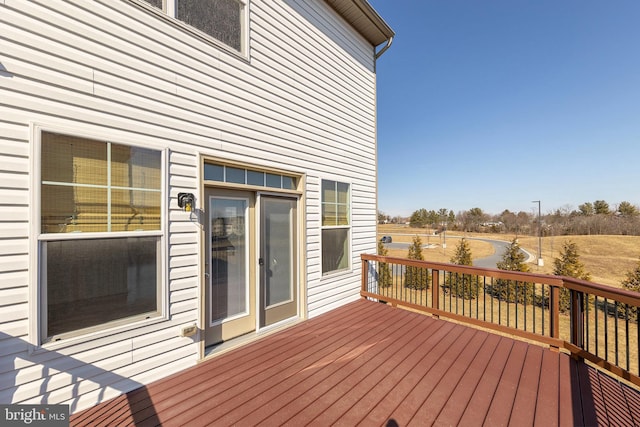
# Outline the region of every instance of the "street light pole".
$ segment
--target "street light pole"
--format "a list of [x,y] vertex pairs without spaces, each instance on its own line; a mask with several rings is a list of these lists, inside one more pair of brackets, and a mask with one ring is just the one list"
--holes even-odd
[[447,221],[446,216],[441,219],[443,220],[442,223],[443,229],[441,235],[442,233],[443,241],[442,246],[443,250],[443,254],[446,254],[446,239]]
[[537,203],[538,205],[538,254],[537,265],[541,267],[544,266],[544,262],[542,258],[541,249],[541,202],[542,201],[538,200],[536,201],[532,201],[532,203]]

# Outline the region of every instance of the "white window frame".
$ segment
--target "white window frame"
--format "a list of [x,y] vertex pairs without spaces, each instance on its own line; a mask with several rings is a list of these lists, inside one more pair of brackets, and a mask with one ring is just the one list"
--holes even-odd
[[[71,128],[64,126],[46,125],[30,122],[31,156],[30,168],[31,184],[30,246],[29,336],[30,352],[48,351],[76,343],[83,342],[167,320],[168,311],[167,280],[168,276],[167,249],[168,209],[167,194],[168,183],[167,170],[167,147],[148,140],[128,140],[124,138],[112,138],[108,129],[91,129],[80,126]],[[136,147],[146,148],[160,152],[160,190],[161,194],[160,213],[160,230],[121,232],[41,233],[41,137],[43,132],[48,132]],[[145,318],[124,318],[89,327],[82,327],[61,335],[57,340],[44,342],[47,338],[44,326],[46,319],[46,290],[43,284],[43,254],[41,242],[46,241],[104,239],[126,237],[158,237],[159,241],[157,291],[157,315]]]
[[177,3],[181,0],[163,0],[163,9],[161,10],[147,3],[143,0],[129,0],[129,1],[141,6],[150,11],[168,20],[174,25],[210,43],[212,43],[228,52],[242,57],[248,59],[249,55],[249,29],[250,21],[249,16],[250,0],[234,0],[242,5],[241,32],[240,51],[239,51],[210,35],[182,21],[176,17]]
[[[338,178],[321,178],[320,183],[320,235],[320,270],[323,278],[352,272],[353,239],[352,232],[353,227],[352,220],[352,203],[353,183],[347,180],[342,180]],[[322,222],[323,208],[324,202],[323,204],[322,184],[326,181],[334,182],[337,184],[345,184],[349,186],[348,191],[348,225],[325,226]],[[347,267],[341,269],[333,270],[326,272],[323,271],[323,250],[324,246],[323,237],[323,231],[332,229],[347,229],[348,247],[349,252],[347,255]]]

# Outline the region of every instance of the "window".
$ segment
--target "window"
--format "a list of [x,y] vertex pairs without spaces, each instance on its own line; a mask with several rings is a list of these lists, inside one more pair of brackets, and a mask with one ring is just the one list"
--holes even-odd
[[350,204],[349,189],[349,184],[327,180],[323,180],[322,183],[322,258],[322,273],[324,274],[349,268],[350,250],[350,215],[349,208]]
[[162,156],[161,151],[42,131],[40,147],[40,208],[39,263],[43,337],[45,342],[57,339],[62,335],[87,328],[94,328],[110,322],[157,316],[160,312],[160,275],[161,240]]
[[233,48],[241,52],[242,34],[243,5],[236,0],[178,0],[176,7],[176,18],[198,29]]
[[286,190],[295,190],[297,187],[297,181],[295,177],[279,174],[223,165],[209,163],[205,163],[204,168],[204,179],[210,181],[216,181],[236,184],[258,186]]
[[244,52],[245,35],[247,31],[246,26],[246,0],[176,0],[172,2],[165,0],[140,0],[158,9],[162,10],[169,16],[176,19],[205,34],[212,37],[239,52]]

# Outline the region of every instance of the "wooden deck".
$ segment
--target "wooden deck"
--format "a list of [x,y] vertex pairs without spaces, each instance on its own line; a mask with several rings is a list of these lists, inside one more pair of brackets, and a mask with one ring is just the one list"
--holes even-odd
[[599,371],[564,354],[483,331],[369,301],[361,300],[201,363],[197,366],[74,415],[70,425],[138,425],[193,426],[213,424],[217,426],[340,425],[384,425],[389,426],[424,425],[538,425],[542,426],[565,425],[640,425],[640,394]]

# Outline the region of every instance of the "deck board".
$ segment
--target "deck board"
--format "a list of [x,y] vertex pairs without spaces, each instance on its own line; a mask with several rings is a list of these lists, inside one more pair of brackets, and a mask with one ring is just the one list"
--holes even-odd
[[[486,364],[487,360],[483,358],[483,353],[492,353],[492,347],[496,342],[493,338],[498,338],[491,334],[478,331],[471,341],[468,344],[468,348],[461,352],[460,355],[442,377],[439,383],[434,385],[432,390],[426,397],[425,401],[411,419],[410,425],[430,425],[436,420],[449,400],[457,400],[461,397],[454,393],[461,381],[468,376],[473,376],[473,372],[483,363]],[[427,381],[432,382],[431,377]]]
[[[478,385],[484,376],[490,363],[504,339],[494,334],[490,334],[466,371],[449,397],[445,405],[438,415],[436,423],[440,425],[459,425],[461,419],[471,400],[478,393]],[[484,411],[482,417],[484,420]]]
[[534,425],[542,427],[552,427],[559,425],[559,405],[560,387],[559,382],[560,372],[559,361],[552,351],[544,351],[542,355],[541,369],[538,392],[536,402],[536,410],[534,420]]
[[559,410],[559,424],[562,426],[574,425],[578,426],[583,425],[581,409],[576,403],[577,399],[572,396],[578,396],[580,391],[575,381],[572,368],[574,365],[573,360],[569,357],[558,357],[559,367],[559,389],[558,402]]
[[71,425],[199,426],[204,425],[318,425],[415,425],[582,425],[586,424],[638,425],[640,393],[592,367],[559,352],[447,321],[364,300],[360,300],[205,361],[193,367],[71,416]]
[[541,347],[529,346],[525,359],[525,361],[517,388],[511,415],[509,420],[510,424],[522,426],[533,426],[535,419],[536,406],[538,397],[540,377],[541,377],[541,368],[544,351]]
[[494,357],[489,362],[475,389],[473,395],[461,417],[460,424],[469,426],[482,425],[487,415],[497,389],[501,374],[512,350],[515,342],[509,339],[502,339],[494,353]]
[[589,426],[598,425],[598,419],[606,420],[606,410],[603,406],[604,402],[601,389],[597,383],[592,383],[592,379],[590,376],[591,370],[583,363],[576,363],[574,366],[574,371],[577,372],[577,379],[580,389],[580,402],[579,407],[582,413],[582,425]]
[[[411,371],[420,361],[424,354],[422,349],[434,346],[449,333],[454,326],[439,322],[432,321],[422,322],[424,329],[412,343],[414,345],[403,348],[389,346],[397,350],[392,358],[386,361],[383,369],[370,373],[353,391],[343,402],[333,403],[340,407],[339,413],[332,413],[332,407],[327,408],[322,415],[315,420],[318,425],[326,425],[335,423],[348,426],[357,424],[364,419],[381,403],[388,399],[395,384]],[[342,412],[342,404],[350,407],[346,412]]]
[[[395,418],[399,425],[409,425],[416,416],[421,408],[432,395],[438,386],[443,386],[448,379],[450,374],[456,370],[456,364],[461,356],[469,355],[467,349],[478,345],[482,340],[483,332],[475,330],[465,329],[456,341],[426,370],[420,371],[421,377],[417,383],[397,408]],[[418,373],[414,371],[411,376],[417,376]]]
[[529,345],[519,341],[514,343],[512,350],[502,371],[499,382],[491,403],[486,419],[487,424],[496,426],[507,425],[511,414],[517,390]]
[[[328,425],[340,419],[356,402],[350,398],[367,393],[375,393],[374,387],[377,382],[367,384],[366,380],[375,374],[378,378],[393,369],[404,360],[405,355],[415,348],[421,334],[426,334],[435,325],[434,321],[428,324],[412,316],[410,322],[405,325],[405,329],[396,331],[398,335],[394,346],[387,346],[384,340],[376,344],[376,352],[353,360],[351,364],[344,367],[343,378],[335,384],[338,377],[334,376],[324,378],[322,382],[311,388],[287,391],[292,401],[288,402],[286,407],[269,417],[266,422],[273,425],[280,425],[287,421],[293,424],[306,420],[314,420],[315,424]],[[294,413],[294,408],[298,405],[294,402],[301,400],[308,404],[300,411]],[[295,393],[300,393],[300,397],[295,400]],[[367,389],[359,391],[360,386]]]
[[[317,369],[308,369],[277,384],[265,384],[270,394],[262,394],[241,407],[241,411],[224,417],[219,420],[223,425],[241,422],[243,418],[255,422],[262,421],[259,417],[267,417],[277,411],[280,422],[284,422],[295,415],[301,408],[305,409],[311,405],[324,393],[336,394],[335,384],[344,384],[347,376],[358,368],[369,358],[375,359],[386,346],[380,344],[401,334],[405,330],[412,327],[410,320],[412,316],[405,316],[406,322],[394,322],[387,325],[381,330],[367,330],[348,346],[342,345],[343,352],[338,358],[336,350],[316,364]],[[372,335],[376,335],[377,342],[371,342]],[[313,419],[313,415],[307,415],[305,420]],[[327,400],[336,400],[335,396]],[[274,396],[279,398],[274,402]],[[362,356],[366,352],[368,356]]]
[[444,356],[455,342],[459,342],[464,330],[457,325],[452,326],[451,330],[445,336],[432,346],[427,346],[424,355],[410,370],[406,370],[403,377],[399,378],[391,384],[392,388],[387,394],[385,399],[379,401],[369,414],[365,414],[363,421],[368,425],[380,425],[389,419],[389,414],[396,414],[394,420],[400,424],[398,419],[402,415],[396,409],[403,402],[420,380],[440,358]]

